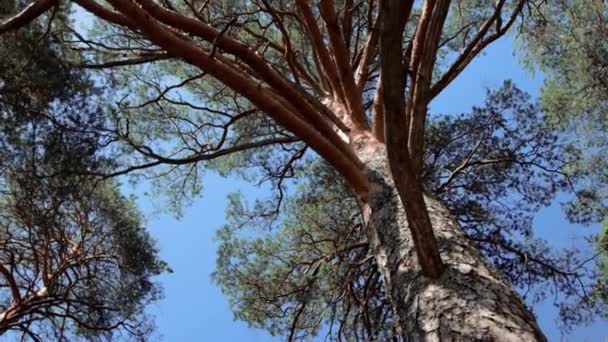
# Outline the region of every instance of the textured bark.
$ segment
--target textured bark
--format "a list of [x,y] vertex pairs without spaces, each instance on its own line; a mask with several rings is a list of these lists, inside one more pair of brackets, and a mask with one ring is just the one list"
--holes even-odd
[[372,191],[365,212],[368,234],[379,269],[383,276],[386,289],[392,303],[397,328],[408,341],[546,341],[533,316],[528,310],[521,299],[496,269],[487,264],[474,245],[468,240],[447,208],[437,200],[429,196],[424,196],[446,270],[437,280],[423,276],[416,254],[404,210],[391,176],[384,146],[378,143],[360,143],[358,150],[360,157],[367,164]]

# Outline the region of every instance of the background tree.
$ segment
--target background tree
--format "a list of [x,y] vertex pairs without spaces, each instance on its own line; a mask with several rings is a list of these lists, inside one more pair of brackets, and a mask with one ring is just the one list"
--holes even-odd
[[[577,156],[565,171],[573,177],[584,179],[575,199],[565,204],[567,213],[572,221],[585,224],[603,223],[603,237],[608,231],[607,218],[608,212],[608,172],[608,117],[606,113],[608,104],[608,46],[606,42],[608,11],[603,1],[587,2],[570,0],[558,1],[552,6],[545,8],[535,14],[535,18],[527,23],[525,44],[528,48],[523,58],[531,67],[538,68],[547,78],[541,93],[541,104],[555,130],[571,135],[570,152]],[[605,238],[598,238],[598,250],[604,254],[604,259],[608,254],[608,250],[600,240]]]
[[[409,339],[481,339],[544,340],[533,317],[506,279],[482,257],[474,242],[495,247],[484,250],[499,267],[503,259],[498,253],[504,249],[517,256],[501,268],[508,274],[509,265],[528,264],[528,256],[509,235],[509,226],[496,229],[474,221],[504,209],[491,195],[513,189],[533,206],[546,203],[554,190],[547,183],[551,176],[537,176],[537,186],[525,188],[518,173],[550,166],[528,160],[526,154],[539,152],[551,164],[556,154],[535,150],[553,145],[540,134],[517,133],[497,119],[488,119],[491,130],[479,136],[466,130],[466,153],[457,158],[437,152],[436,169],[426,167],[425,153],[432,143],[450,145],[448,136],[471,122],[440,120],[434,132],[427,117],[427,105],[486,47],[548,4],[526,0],[497,2],[403,1],[392,0],[357,3],[349,1],[227,1],[115,1],[73,0],[75,4],[105,21],[88,34],[82,34],[66,21],[60,33],[66,48],[76,52],[71,62],[82,67],[101,69],[102,81],[116,90],[116,101],[110,125],[103,130],[120,141],[114,160],[118,167],[104,175],[118,175],[157,167],[148,174],[170,184],[173,205],[200,189],[199,173],[207,166],[223,171],[237,170],[247,178],[269,180],[277,191],[274,201],[257,203],[258,217],[277,217],[285,198],[284,185],[311,160],[305,151],[313,150],[332,167],[355,197],[368,247],[382,283],[385,303],[389,303],[393,334]],[[57,8],[55,0],[38,0],[0,25],[0,32],[18,28]],[[285,284],[305,299],[311,295],[304,289],[320,268],[314,267],[311,274]],[[536,111],[507,105],[498,97],[495,104],[525,116]],[[308,318],[307,305],[301,298],[293,311]],[[388,336],[382,325],[366,332],[370,336]],[[475,166],[485,170],[472,179],[466,171]],[[494,150],[485,151],[484,140],[488,133]],[[511,135],[533,150],[519,150]],[[521,98],[516,91],[507,89],[508,98]],[[470,225],[458,226],[466,216],[472,219]],[[489,106],[488,113],[502,112]],[[524,120],[521,127],[534,127]],[[308,209],[301,202],[297,210]]]
[[144,310],[146,305],[159,298],[159,289],[149,278],[164,271],[166,267],[157,258],[153,242],[143,229],[139,218],[131,203],[119,194],[111,184],[93,186],[84,182],[63,182],[51,185],[29,180],[23,175],[10,180],[13,185],[3,193],[0,253],[2,280],[2,312],[0,318],[0,327],[3,334],[13,332],[35,341],[84,339],[89,340],[116,340],[123,338],[142,340],[154,329]]
[[58,41],[40,26],[33,25],[17,33],[4,35],[0,39],[0,112],[2,116],[0,142],[0,335],[24,340],[45,341],[143,339],[152,331],[153,325],[144,312],[146,305],[159,298],[160,290],[151,278],[166,270],[166,265],[159,258],[154,242],[145,230],[140,216],[130,199],[120,194],[114,182],[83,175],[93,170],[103,171],[112,165],[111,159],[99,153],[108,140],[100,130],[104,120],[103,112],[99,101],[98,92],[87,75],[61,61]]

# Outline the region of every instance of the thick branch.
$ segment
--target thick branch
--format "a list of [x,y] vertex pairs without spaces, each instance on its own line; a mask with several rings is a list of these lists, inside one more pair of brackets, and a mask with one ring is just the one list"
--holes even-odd
[[335,66],[338,71],[338,75],[343,91],[345,98],[344,98],[355,127],[358,130],[366,130],[369,128],[362,105],[361,98],[356,86],[352,68],[351,66],[347,48],[339,26],[336,12],[332,1],[326,0],[321,0],[320,7],[321,14],[326,24],[331,46],[334,56]]
[[450,0],[440,0],[436,2],[428,0],[428,6],[425,6],[413,45],[411,61],[412,84],[407,107],[409,121],[408,148],[416,177],[420,177],[422,173],[424,154],[424,130],[429,99],[428,93],[430,89],[432,75],[435,63],[440,38],[450,5]]
[[379,141],[383,143],[385,142],[385,130],[384,107],[384,103],[382,74],[381,73],[377,83],[376,91],[373,102],[372,130],[373,136]]
[[27,6],[21,11],[0,24],[0,34],[2,34],[9,31],[18,29],[27,25],[57,4],[57,0],[40,0],[33,2]]
[[[374,57],[377,47],[378,43],[379,29],[378,27],[380,19],[381,12],[381,8],[380,6],[375,20],[371,27],[370,26],[368,37],[365,46],[364,45],[362,56],[355,73],[355,78],[357,90],[359,94],[362,94],[365,84],[367,80],[368,68],[370,64]],[[381,6],[381,1],[378,5]]]
[[414,79],[418,73],[418,69],[422,58],[422,54],[424,50],[425,46],[427,33],[436,1],[437,0],[425,0],[423,8],[419,22],[417,26],[415,36],[413,42],[413,46],[410,59],[410,67],[409,67]]
[[325,75],[330,84],[330,85],[334,92],[340,99],[344,99],[343,91],[331,57],[323,40],[323,36],[313,14],[309,4],[304,0],[297,0],[296,4],[308,31],[312,44],[313,49],[318,57],[320,63],[323,70],[319,70],[320,74]]
[[[327,120],[328,115],[322,114],[328,110],[322,104],[308,96],[291,82],[286,79],[275,70],[257,53],[241,42],[217,31],[207,24],[199,20],[166,9],[150,0],[137,0],[146,11],[145,13],[151,15],[156,19],[172,28],[178,29],[198,36],[213,44],[213,46],[228,52],[240,58],[277,92],[284,94],[284,98],[293,103],[293,107],[298,109],[299,115],[311,125],[317,128],[324,136],[338,144],[345,145],[335,140],[339,138]],[[190,44],[196,44],[190,40]]]
[[384,100],[384,108],[387,150],[391,172],[401,200],[405,208],[407,219],[414,243],[416,253],[424,275],[433,278],[439,277],[443,272],[445,268],[440,256],[426,206],[423,197],[421,185],[413,171],[408,150],[404,148],[407,142],[407,123],[404,117],[405,98],[404,66],[402,62],[402,41],[404,28],[414,1],[386,0],[384,4],[380,43],[381,66]]

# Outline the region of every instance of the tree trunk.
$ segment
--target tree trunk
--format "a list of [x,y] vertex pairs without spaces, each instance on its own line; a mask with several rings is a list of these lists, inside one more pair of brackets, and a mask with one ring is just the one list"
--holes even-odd
[[423,276],[419,266],[402,204],[390,174],[384,145],[377,143],[367,143],[358,146],[358,154],[368,167],[368,174],[373,189],[366,208],[364,209],[369,240],[393,307],[394,318],[399,332],[409,341],[546,341],[532,314],[525,306],[522,300],[496,269],[488,265],[477,249],[466,237],[457,222],[444,205],[430,196],[424,196],[441,254],[447,268],[440,278],[433,280]]

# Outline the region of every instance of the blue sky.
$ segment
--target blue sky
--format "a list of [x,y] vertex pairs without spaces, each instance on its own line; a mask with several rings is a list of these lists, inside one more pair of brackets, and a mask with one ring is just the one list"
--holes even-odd
[[[240,190],[253,196],[261,190],[239,181],[219,177],[209,172],[204,180],[204,194],[185,210],[181,220],[177,220],[169,215],[157,214],[156,207],[161,204],[148,197],[140,197],[139,202],[145,213],[151,217],[147,223],[153,235],[159,242],[162,258],[168,262],[175,272],[158,278],[165,290],[165,298],[150,309],[155,316],[158,328],[158,337],[166,341],[280,341],[282,338],[272,338],[264,331],[248,328],[245,323],[233,321],[227,299],[211,281],[210,275],[215,265],[216,244],[213,239],[215,230],[223,224],[227,194]],[[485,89],[497,87],[506,79],[512,79],[516,85],[534,95],[538,94],[542,80],[522,68],[513,54],[513,48],[509,40],[502,40],[491,46],[484,55],[475,60],[469,67],[431,106],[433,112],[456,113],[468,111],[472,106],[481,104],[485,97]],[[558,204],[541,211],[535,221],[535,228],[539,236],[548,239],[552,244],[563,245],[574,243],[575,237],[596,230],[598,227],[583,227],[571,225],[565,222]],[[604,341],[608,336],[608,322],[599,322],[589,327],[577,329],[572,335],[562,337],[555,324],[556,312],[548,302],[536,308],[540,324],[550,341]]]

